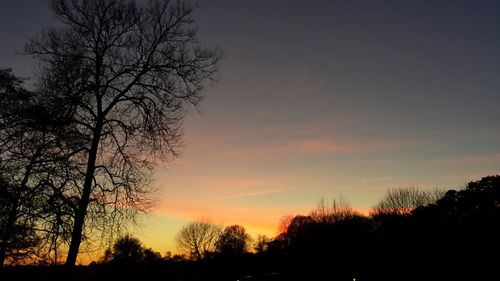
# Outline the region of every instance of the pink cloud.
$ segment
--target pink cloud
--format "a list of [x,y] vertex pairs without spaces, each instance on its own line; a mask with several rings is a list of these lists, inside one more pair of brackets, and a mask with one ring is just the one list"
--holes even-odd
[[357,138],[345,139],[323,138],[314,138],[296,142],[292,145],[300,152],[307,155],[315,154],[330,153],[348,154],[355,153],[361,153],[380,152],[388,150],[399,149],[428,144],[432,143],[428,140],[416,140],[394,139],[372,138]]
[[296,142],[291,145],[296,147],[298,151],[304,154],[309,155],[313,154],[330,153],[350,153],[359,149],[358,145],[354,143],[347,143],[337,142],[331,139],[321,138],[316,139],[312,139],[301,141]]
[[[276,135],[266,136],[251,142],[243,136],[239,136],[245,140],[235,139],[234,135],[227,139],[223,136],[208,138],[201,137],[194,141],[190,151],[186,153],[196,153],[197,157],[210,156],[211,158],[241,160],[266,159],[274,158],[287,159],[298,155],[307,156],[329,153],[346,154],[372,153],[431,144],[431,140],[423,139],[388,139],[375,137],[369,138],[338,138],[322,136],[315,136],[310,132],[299,135],[291,133],[278,136]],[[200,148],[200,151],[192,151]]]

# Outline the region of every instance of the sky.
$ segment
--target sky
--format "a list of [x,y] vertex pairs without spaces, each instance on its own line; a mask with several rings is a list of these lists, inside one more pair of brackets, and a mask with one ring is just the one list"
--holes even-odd
[[[204,90],[205,99],[198,110],[191,110],[184,123],[185,145],[181,157],[156,169],[154,186],[160,191],[157,208],[131,231],[146,245],[162,253],[177,250],[173,239],[183,224],[201,218],[210,218],[217,223],[243,225],[254,237],[258,234],[275,235],[280,218],[286,215],[307,214],[322,199],[341,198],[358,210],[366,212],[391,188],[414,186],[425,190],[462,188],[467,182],[500,172],[500,80],[497,76],[500,71],[500,1],[381,1],[279,0],[199,0],[200,7],[195,14],[201,42],[208,46],[221,46],[225,54],[220,69],[220,81]],[[53,22],[47,2],[38,0],[0,0],[0,66],[13,68],[14,72],[25,77],[32,75],[33,63],[29,57],[21,55],[26,40]]]

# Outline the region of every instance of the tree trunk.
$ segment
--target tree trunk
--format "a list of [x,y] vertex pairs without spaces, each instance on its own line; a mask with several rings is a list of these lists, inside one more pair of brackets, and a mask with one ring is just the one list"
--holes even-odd
[[97,156],[98,148],[100,141],[100,137],[102,126],[102,120],[97,120],[91,147],[89,152],[87,168],[81,197],[76,211],[69,250],[65,264],[68,267],[74,267],[75,265],[82,239],[82,233],[90,197],[95,169],[95,164]]

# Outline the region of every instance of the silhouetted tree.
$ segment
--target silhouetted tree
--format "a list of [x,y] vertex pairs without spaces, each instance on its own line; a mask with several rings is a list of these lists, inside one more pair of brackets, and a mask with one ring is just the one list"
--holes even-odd
[[488,176],[476,181],[470,182],[464,190],[450,190],[440,199],[434,204],[427,207],[419,208],[414,211],[414,218],[443,226],[458,226],[469,227],[479,230],[484,227],[490,227],[497,230],[500,226],[495,220],[495,218],[500,218],[500,176]]
[[8,70],[1,70],[0,75],[0,93],[2,98],[0,102],[0,172],[10,188],[11,212],[11,219],[7,221],[4,234],[11,233],[10,228],[18,221],[30,222],[31,237],[37,236],[40,247],[30,250],[40,262],[58,263],[59,250],[62,243],[69,241],[70,228],[69,221],[72,217],[75,202],[73,197],[62,196],[61,191],[65,189],[73,180],[81,178],[81,171],[75,161],[71,160],[71,155],[79,151],[74,148],[81,148],[82,140],[69,122],[73,117],[71,110],[65,110],[60,101],[50,99],[40,91],[28,91],[22,87],[22,81],[14,76]]
[[[298,279],[315,278],[327,274],[333,278],[341,280],[352,275],[359,266],[366,263],[370,252],[370,246],[375,228],[371,219],[356,213],[347,205],[336,202],[330,206],[322,201],[316,210],[312,211],[310,216],[297,216],[293,218],[284,236],[277,239],[284,239],[285,244],[275,241],[269,245],[284,247],[283,258],[289,259],[289,265],[298,275],[305,274]],[[336,270],[331,270],[334,264]]]
[[372,209],[371,213],[373,216],[390,215],[408,215],[412,211],[418,207],[433,203],[437,200],[440,195],[438,191],[434,192],[430,192],[422,191],[414,187],[405,188],[391,189],[387,191],[384,198],[376,205]]
[[278,235],[282,235],[286,233],[288,229],[288,228],[292,221],[294,217],[291,215],[285,215],[281,217],[279,222],[278,225]]
[[258,235],[254,243],[254,247],[253,247],[256,253],[259,254],[264,252],[267,251],[269,244],[273,239],[268,237],[265,235]]
[[163,258],[162,257],[160,253],[153,250],[154,249],[148,248],[143,250],[143,262],[146,263],[151,263],[159,261]]
[[26,262],[26,258],[33,256],[35,251],[34,247],[39,244],[39,240],[34,228],[36,215],[34,216],[33,211],[32,200],[26,197],[30,195],[30,190],[22,189],[18,186],[13,186],[0,178],[0,267],[3,267],[5,259],[12,263],[22,261]]
[[197,105],[201,99],[201,92],[206,82],[213,79],[220,56],[219,50],[210,50],[200,46],[193,23],[193,6],[183,1],[168,1],[154,0],[139,6],[133,0],[51,0],[51,7],[60,23],[57,27],[48,29],[37,39],[32,40],[25,50],[41,62],[40,88],[46,98],[61,105],[58,110],[72,112],[69,125],[84,145],[70,148],[68,160],[77,163],[73,170],[81,173],[80,180],[76,178],[59,190],[60,196],[69,202],[72,215],[65,217],[66,223],[71,225],[72,229],[66,262],[67,266],[74,266],[85,231],[100,230],[104,233],[113,233],[116,221],[132,218],[136,212],[146,210],[151,202],[148,173],[157,159],[166,160],[178,154],[177,150],[181,142],[181,123],[187,105]]
[[165,260],[176,262],[182,262],[187,260],[187,257],[183,254],[173,254],[170,252],[166,252],[164,257],[162,258]]
[[334,199],[330,202],[323,199],[322,198],[318,204],[317,208],[310,213],[310,217],[316,222],[321,223],[334,223],[338,221],[345,220],[360,215],[351,208],[347,203],[342,200],[338,200]]
[[204,219],[192,222],[182,228],[176,237],[176,242],[179,249],[188,255],[193,259],[200,260],[204,258],[209,254],[214,252],[216,248],[216,243],[222,233],[222,226],[214,224],[209,219]]
[[[107,249],[104,258],[104,262],[117,263],[115,264],[125,265],[136,264],[143,261],[145,257],[146,251],[139,240],[132,236],[127,234],[128,235],[118,238],[112,246],[111,249]],[[148,250],[148,255],[151,255],[152,251]]]
[[[12,138],[19,133],[19,127],[11,122],[18,118],[16,112],[20,106],[19,103],[30,94],[21,87],[22,81],[13,75],[9,69],[0,69],[0,139],[1,143],[0,150],[0,255],[0,267],[3,267],[6,258],[14,258],[30,247],[30,243],[25,243],[30,235],[26,232],[32,223],[29,218],[21,214],[22,205],[29,205],[24,202],[26,194],[29,189],[23,187],[27,182],[27,175],[24,180],[17,180],[17,170],[23,161],[14,161],[15,156],[13,155],[12,151],[17,149]],[[18,228],[22,226],[22,230]]]
[[245,228],[239,225],[232,225],[226,227],[216,243],[216,251],[220,254],[228,256],[240,256],[247,252],[248,252],[251,241],[252,240],[249,234],[247,234]]
[[0,262],[2,266],[5,257],[25,259],[28,252],[32,258],[34,254],[40,256],[45,255],[50,248],[51,243],[39,243],[44,247],[37,249],[32,248],[39,242],[54,238],[45,231],[49,228],[53,230],[56,226],[46,219],[53,213],[56,202],[48,200],[56,195],[51,187],[57,184],[53,179],[56,171],[68,166],[59,145],[62,141],[58,136],[63,134],[65,114],[54,110],[57,106],[49,103],[36,93],[24,89],[21,80],[13,75],[10,70],[0,69],[0,172],[2,184],[1,209]]
[[[384,253],[381,257],[379,266],[386,264],[389,259],[398,273],[412,271],[417,263],[422,270],[415,271],[415,279],[421,280],[432,274],[437,279],[459,279],[469,275],[476,279],[488,279],[497,275],[496,259],[490,257],[487,253],[492,253],[500,251],[497,241],[500,234],[500,176],[487,176],[478,181],[470,182],[465,189],[457,190],[450,190],[437,202],[418,207],[409,214],[401,217],[395,225],[392,221],[383,220],[378,233],[381,243],[380,253]],[[394,257],[405,255],[409,252],[414,253],[404,260],[400,260]],[[446,259],[453,267],[443,267],[439,263]]]
[[309,216],[298,215],[294,217],[293,217],[286,229],[286,231],[284,237],[289,240],[292,240],[296,238],[304,228],[305,226],[309,225],[314,222],[312,218]]

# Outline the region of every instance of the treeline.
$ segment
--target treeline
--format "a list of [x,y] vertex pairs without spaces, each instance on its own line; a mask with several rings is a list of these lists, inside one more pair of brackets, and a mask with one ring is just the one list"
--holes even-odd
[[412,189],[391,190],[381,202],[375,206],[369,216],[360,215],[345,205],[334,204],[327,208],[321,207],[307,216],[296,216],[291,219],[285,231],[268,245],[267,255],[269,264],[277,262],[276,266],[284,270],[291,269],[297,274],[305,278],[312,275],[331,276],[333,280],[415,280],[461,280],[467,276],[473,281],[485,277],[497,276],[496,269],[497,258],[489,253],[497,253],[500,248],[498,241],[500,230],[500,176],[489,176],[478,181],[469,183],[465,189],[457,191],[427,193]]
[[389,190],[381,201],[374,206],[369,216],[358,213],[342,201],[320,202],[317,208],[305,216],[301,215],[285,218],[280,225],[281,234],[271,240],[260,236],[254,243],[254,254],[235,252],[222,257],[216,247],[215,256],[205,255],[209,261],[215,264],[221,263],[223,268],[229,268],[236,275],[251,275],[264,276],[270,273],[279,273],[291,280],[310,280],[327,276],[330,280],[457,280],[465,278],[476,280],[485,277],[498,277],[497,265],[500,246],[498,239],[500,235],[500,176],[487,176],[478,181],[471,182],[463,189],[455,190],[426,192],[413,188]]
[[161,255],[143,247],[137,239],[129,236],[122,237],[109,249],[101,260],[82,270],[86,275],[93,273],[108,280],[118,280],[124,276],[153,276],[158,273],[165,280],[237,280],[244,276],[249,280],[318,280],[326,277],[330,280],[479,280],[483,279],[494,280],[499,276],[497,266],[500,247],[500,176],[487,176],[478,181],[470,182],[464,189],[441,192],[424,192],[411,188],[390,190],[368,215],[360,214],[341,201],[323,201],[307,215],[285,217],[280,224],[281,233],[274,238],[258,237],[252,240],[242,227],[234,225],[225,228],[206,220],[193,222],[181,228],[176,242],[186,255]]

